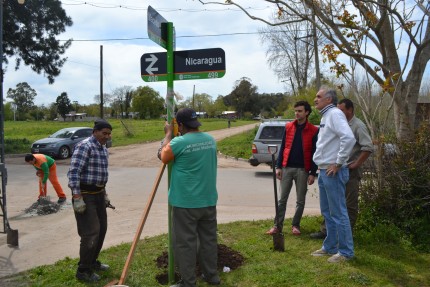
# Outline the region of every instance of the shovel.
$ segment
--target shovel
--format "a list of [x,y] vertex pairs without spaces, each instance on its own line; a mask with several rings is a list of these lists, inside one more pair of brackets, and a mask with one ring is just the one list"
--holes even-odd
[[268,145],[268,150],[271,155],[272,159],[272,164],[273,178],[274,186],[275,208],[275,214],[276,226],[278,230],[278,232],[274,234],[273,233],[273,238],[274,250],[279,251],[285,251],[284,240],[284,236],[282,232],[282,228],[279,223],[278,212],[278,205],[277,186],[276,171],[275,166],[276,164],[275,159],[275,155],[277,151],[277,145]]
[[18,230],[14,230],[10,227],[8,219],[6,217],[7,239],[7,244],[14,247],[18,247],[19,246],[18,241]]
[[127,287],[127,285],[123,285],[125,281],[130,266],[132,261],[137,244],[139,240],[150,209],[160,182],[164,171],[166,166],[164,163],[160,168],[151,193],[148,201],[146,205],[143,213],[136,233],[123,269],[121,276],[119,280],[114,280],[108,283],[105,287],[114,286],[118,287],[122,286],[123,287]]

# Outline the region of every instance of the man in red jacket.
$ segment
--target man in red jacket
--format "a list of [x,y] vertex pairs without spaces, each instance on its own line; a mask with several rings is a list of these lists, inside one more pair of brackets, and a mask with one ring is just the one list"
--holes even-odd
[[299,101],[294,104],[295,120],[286,124],[284,133],[276,165],[276,176],[281,182],[281,191],[280,198],[278,202],[278,218],[274,218],[274,226],[265,233],[271,235],[281,232],[285,216],[287,202],[294,181],[295,184],[297,201],[295,214],[292,223],[292,235],[301,235],[300,224],[304,209],[307,190],[307,185],[313,184],[315,179],[317,168],[312,158],[315,151],[318,131],[317,127],[308,122],[308,115],[312,112],[310,104],[306,101]]

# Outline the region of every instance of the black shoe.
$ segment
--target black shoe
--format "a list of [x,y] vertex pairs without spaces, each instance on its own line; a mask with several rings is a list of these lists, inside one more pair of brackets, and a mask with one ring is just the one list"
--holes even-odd
[[110,267],[109,265],[101,263],[101,262],[97,260],[95,264],[94,265],[94,270],[99,271],[107,271]]
[[[201,275],[202,280],[206,282],[207,284],[212,285],[220,285],[221,283],[219,279],[220,278],[216,279],[218,280],[208,281],[206,278],[204,274]],[[218,277],[217,275],[216,277]]]
[[309,234],[311,235],[309,236],[313,239],[324,239],[326,238],[326,234],[320,231],[318,232]]
[[76,277],[78,280],[90,283],[96,282],[100,280],[101,278],[99,275],[93,272],[80,272],[79,269],[76,273]]
[[60,197],[57,202],[58,204],[62,204],[66,202],[66,197]]

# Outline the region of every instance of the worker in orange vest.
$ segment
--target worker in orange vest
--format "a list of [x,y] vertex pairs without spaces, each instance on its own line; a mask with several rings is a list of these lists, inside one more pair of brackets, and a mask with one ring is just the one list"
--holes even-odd
[[30,164],[34,166],[37,171],[36,174],[39,178],[39,196],[38,198],[46,196],[47,190],[47,180],[49,179],[55,190],[59,198],[57,202],[58,204],[62,204],[66,201],[66,197],[60,184],[57,176],[56,169],[56,164],[54,159],[46,155],[42,154],[27,154],[25,157],[25,161]]

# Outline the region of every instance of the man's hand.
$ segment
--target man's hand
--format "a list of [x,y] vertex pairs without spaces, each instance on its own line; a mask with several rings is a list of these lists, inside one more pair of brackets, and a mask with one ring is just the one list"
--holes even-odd
[[312,185],[313,184],[315,180],[315,176],[313,175],[309,175],[308,178],[308,185]]
[[105,202],[106,206],[106,207],[110,207],[110,200],[107,194],[105,194],[104,197]]
[[73,200],[73,208],[75,212],[80,214],[84,213],[86,209],[86,205],[82,197],[82,196],[75,197],[74,195]]
[[282,178],[282,169],[276,169],[276,176],[278,180],[281,180]]

